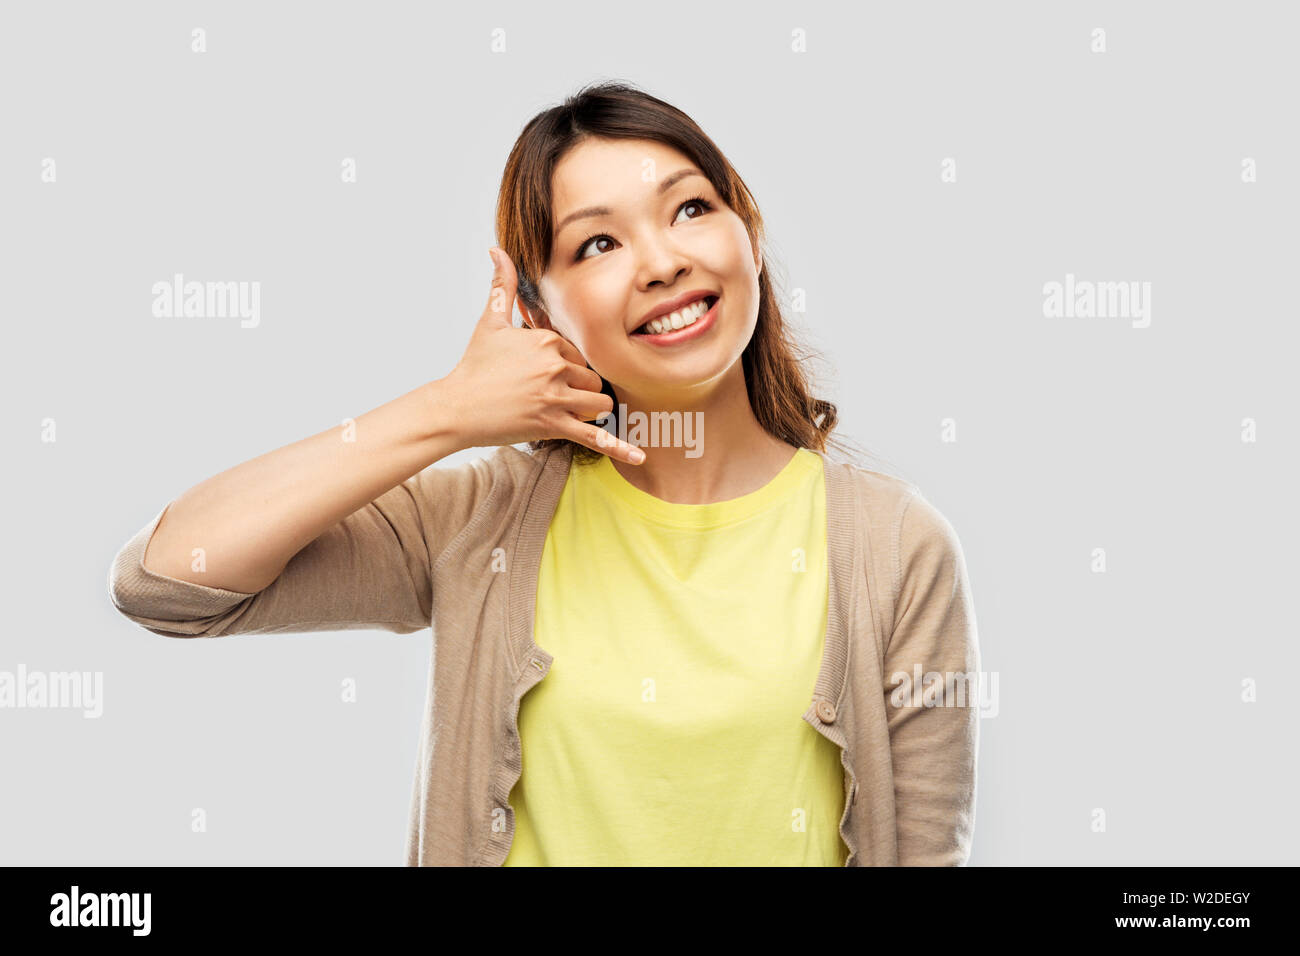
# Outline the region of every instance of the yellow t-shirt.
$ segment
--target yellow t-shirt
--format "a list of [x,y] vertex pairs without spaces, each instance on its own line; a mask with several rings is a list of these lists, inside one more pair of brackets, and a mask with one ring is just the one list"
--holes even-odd
[[666,503],[634,486],[604,456],[593,464],[573,464],[547,534],[539,573],[534,640],[555,658],[547,676],[522,697],[519,714],[523,773],[511,793],[517,828],[505,865],[752,865],[843,866],[846,850],[838,832],[846,792],[839,748],[803,720],[818,675],[827,621],[826,511],[821,458],[801,448],[770,482],[750,494],[714,504]]

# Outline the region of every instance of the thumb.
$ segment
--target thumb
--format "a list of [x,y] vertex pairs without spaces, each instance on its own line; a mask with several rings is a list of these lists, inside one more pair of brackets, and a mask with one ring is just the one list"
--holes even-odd
[[510,257],[502,250],[497,247],[493,247],[488,251],[494,265],[488,302],[479,324],[495,327],[509,327],[513,325],[513,305],[516,294],[517,280],[516,272]]

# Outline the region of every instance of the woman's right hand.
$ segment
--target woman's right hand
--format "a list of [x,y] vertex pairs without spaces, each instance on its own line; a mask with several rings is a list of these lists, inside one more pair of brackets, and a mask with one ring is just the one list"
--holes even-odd
[[460,361],[438,386],[454,405],[460,431],[472,447],[512,444],[563,437],[631,464],[642,464],[645,453],[592,422],[613,411],[613,400],[601,391],[602,380],[574,345],[552,330],[513,327],[512,312],[517,290],[517,274],[508,254],[494,246],[492,254],[494,268],[489,299]]

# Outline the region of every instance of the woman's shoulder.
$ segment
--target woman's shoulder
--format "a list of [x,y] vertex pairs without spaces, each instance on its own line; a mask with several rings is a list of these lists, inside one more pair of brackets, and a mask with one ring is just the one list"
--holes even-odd
[[823,455],[823,464],[828,482],[848,492],[855,502],[858,509],[874,521],[885,520],[901,516],[911,499],[922,494],[917,485],[903,477],[867,467],[856,462],[831,459]]
[[433,463],[402,483],[401,487],[413,502],[421,518],[430,547],[435,555],[455,551],[454,544],[464,542],[474,527],[492,527],[513,519],[543,479],[549,479],[549,486],[562,487],[567,467],[560,449],[524,450],[511,445],[468,449]]
[[827,475],[832,475],[847,488],[851,488],[859,520],[865,522],[870,530],[873,547],[884,545],[884,552],[897,565],[907,565],[908,556],[923,552],[956,555],[961,554],[961,545],[955,528],[944,512],[933,503],[918,484],[903,477],[850,462],[826,461]]

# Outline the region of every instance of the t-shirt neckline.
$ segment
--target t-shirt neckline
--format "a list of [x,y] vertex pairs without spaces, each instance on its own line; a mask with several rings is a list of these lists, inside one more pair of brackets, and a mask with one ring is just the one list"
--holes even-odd
[[820,464],[820,457],[810,449],[798,448],[781,470],[763,486],[742,496],[721,501],[698,504],[670,502],[658,498],[632,484],[617,470],[609,456],[603,455],[590,467],[598,485],[612,496],[646,518],[674,527],[704,529],[715,528],[751,517],[771,506],[788,494]]

